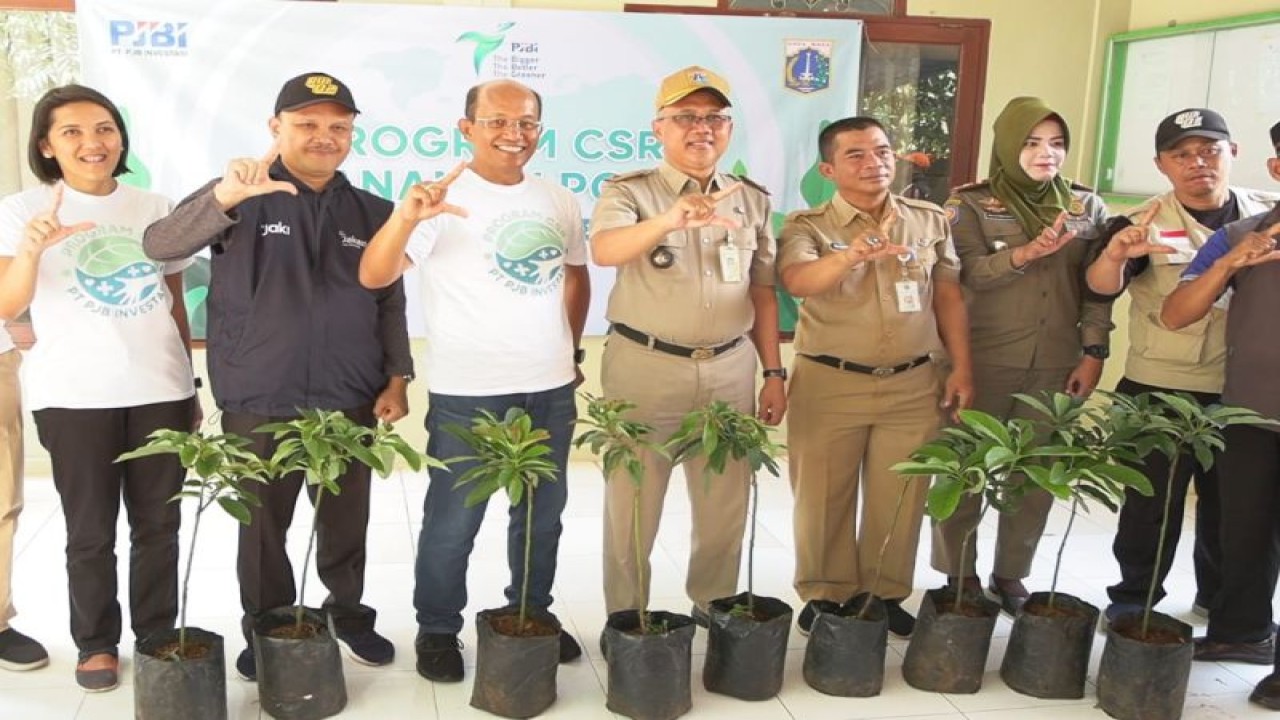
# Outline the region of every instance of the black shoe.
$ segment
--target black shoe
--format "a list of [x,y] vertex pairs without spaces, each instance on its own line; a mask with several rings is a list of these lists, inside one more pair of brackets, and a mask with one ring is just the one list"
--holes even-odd
[[416,669],[419,675],[429,680],[440,682],[460,682],[464,676],[463,660],[460,652],[461,644],[456,634],[440,633],[420,633],[415,642],[417,657]]
[[1206,637],[1198,637],[1194,639],[1193,659],[1197,661],[1210,661],[1237,662],[1260,665],[1272,665],[1275,659],[1273,638],[1269,636],[1263,640],[1255,642],[1231,643],[1211,641]]
[[348,654],[354,661],[369,666],[383,666],[393,662],[395,655],[395,648],[389,640],[371,629],[349,632],[336,632],[336,638],[347,648]]
[[1249,697],[1249,701],[1272,710],[1280,710],[1280,675],[1274,672],[1258,682]]
[[902,608],[901,600],[885,600],[884,604],[887,617],[887,624],[889,632],[900,638],[908,638],[912,635],[915,625],[915,618],[909,612]]
[[38,642],[12,628],[0,632],[0,668],[12,671],[30,671],[46,666],[50,660],[45,648]]
[[256,682],[257,678],[256,669],[256,661],[254,653],[251,647],[246,647],[239,655],[235,662],[236,671],[239,677],[244,680],[250,682]]
[[1016,616],[1029,597],[1025,590],[1019,591],[1007,591],[992,574],[988,589],[1000,603],[1002,610],[1012,616]]
[[709,617],[708,613],[700,608],[696,604],[691,608],[690,615],[693,621],[696,625],[705,629],[709,624]]
[[562,629],[559,635],[559,664],[567,663],[577,659],[582,655],[582,651],[581,647],[574,637],[568,632]]
[[814,622],[819,612],[834,613],[838,612],[840,607],[838,603],[825,600],[810,600],[805,605],[799,615],[797,621],[798,632],[803,636],[809,637]]

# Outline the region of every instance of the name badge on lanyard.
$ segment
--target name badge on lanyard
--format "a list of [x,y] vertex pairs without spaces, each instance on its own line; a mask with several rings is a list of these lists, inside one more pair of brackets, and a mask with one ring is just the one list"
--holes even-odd
[[913,250],[898,256],[901,272],[901,279],[895,283],[895,287],[898,311],[904,313],[913,313],[922,311],[922,304],[919,283],[908,277],[907,265],[916,257]]
[[731,243],[727,236],[725,242],[719,248],[719,258],[722,281],[729,283],[735,283],[742,282],[741,250]]

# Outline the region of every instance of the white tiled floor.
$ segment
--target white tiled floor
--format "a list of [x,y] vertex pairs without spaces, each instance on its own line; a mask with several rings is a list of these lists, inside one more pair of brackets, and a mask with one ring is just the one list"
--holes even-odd
[[[27,480],[27,501],[16,546],[15,593],[20,614],[13,625],[45,642],[53,657],[50,667],[31,673],[0,673],[0,717],[9,720],[127,719],[132,713],[130,638],[122,648],[125,676],[118,691],[99,695],[81,694],[71,677],[76,652],[68,636],[63,547],[65,532],[56,495],[47,477]],[[457,685],[433,684],[415,675],[413,658],[412,565],[426,479],[422,476],[403,474],[376,483],[369,538],[370,552],[366,601],[380,611],[379,629],[396,643],[399,655],[391,667],[371,669],[344,660],[350,702],[342,717],[357,719],[484,717],[469,707],[470,680]],[[911,718],[915,720],[984,720],[1104,718],[1090,687],[1085,700],[1044,702],[1011,691],[999,680],[998,669],[1011,624],[1003,615],[998,623],[983,689],[974,695],[935,695],[908,688],[899,673],[906,642],[891,639],[884,692],[877,698],[852,699],[828,697],[806,686],[800,674],[805,639],[792,632],[785,685],[778,698],[754,704],[706,693],[698,681],[706,637],[701,631],[695,639],[693,711],[687,717],[775,720],[851,720],[855,718]],[[604,620],[600,582],[600,529],[602,485],[596,466],[583,463],[572,466],[570,504],[565,515],[555,611],[587,650],[585,658],[558,669],[559,698],[544,717],[585,719],[613,717],[604,707],[605,666],[595,644]],[[190,622],[225,635],[229,665],[240,650],[237,589],[234,572],[235,532],[231,519],[212,514],[204,523],[192,580]],[[792,561],[791,498],[785,481],[763,480],[756,558],[757,592],[778,596],[800,608],[791,586]],[[1117,578],[1110,548],[1115,519],[1102,511],[1076,520],[1059,587],[1103,607],[1106,601],[1104,586]],[[1246,702],[1248,691],[1269,668],[1236,664],[1194,663],[1184,719],[1211,720],[1269,715]],[[654,563],[654,607],[685,611],[690,605],[682,590],[688,544],[689,517],[682,483],[673,482]],[[474,665],[472,618],[476,610],[500,604],[506,579],[504,540],[505,507],[494,503],[477,544],[470,576],[464,658]],[[1194,592],[1189,546],[1183,541],[1162,609],[1193,623],[1201,622],[1186,612]],[[1056,509],[1029,585],[1034,589],[1047,586],[1066,514]],[[231,718],[262,718],[254,685],[233,677],[227,682]],[[939,586],[941,577],[928,567],[928,532],[923,533],[916,587]],[[309,513],[300,507],[291,542],[295,557],[301,557]],[[323,589],[312,579],[307,599],[318,603]],[[989,557],[990,527],[978,546]],[[1096,637],[1094,667],[1104,641]],[[913,610],[918,602],[918,592],[906,604]],[[122,588],[128,571],[121,563]]]

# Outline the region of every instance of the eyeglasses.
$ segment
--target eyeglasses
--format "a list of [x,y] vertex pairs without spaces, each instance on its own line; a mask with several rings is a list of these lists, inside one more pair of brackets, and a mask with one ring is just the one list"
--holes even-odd
[[1193,164],[1197,158],[1204,160],[1206,164],[1214,163],[1225,151],[1224,145],[1217,143],[1201,144],[1194,148],[1187,148],[1180,150],[1167,152],[1165,156],[1180,166],[1187,166]]
[[474,123],[488,129],[500,131],[504,131],[512,127],[522,133],[533,133],[539,131],[543,126],[543,122],[524,119],[513,120],[506,118],[498,117],[496,118],[474,118]]
[[702,116],[692,113],[679,113],[671,115],[659,116],[655,120],[669,120],[682,129],[690,129],[700,124],[704,124],[713,131],[722,129],[734,120],[731,115],[720,113],[712,113]]

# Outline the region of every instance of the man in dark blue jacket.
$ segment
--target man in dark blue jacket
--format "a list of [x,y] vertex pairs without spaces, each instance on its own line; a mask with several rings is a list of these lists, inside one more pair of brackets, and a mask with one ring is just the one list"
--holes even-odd
[[[264,158],[232,160],[225,174],[184,199],[170,216],[148,227],[143,244],[153,259],[182,258],[210,246],[213,252],[208,312],[208,368],[224,431],[251,437],[254,452],[269,458],[277,444],[270,436],[251,432],[264,423],[296,418],[300,409],[340,410],[359,423],[392,422],[407,414],[407,384],[412,375],[401,282],[371,293],[359,284],[357,273],[363,248],[392,211],[392,203],[354,187],[338,169],[350,151],[354,116],[359,112],[346,85],[324,73],[308,73],[289,80],[281,90],[269,126],[276,142]],[[385,666],[395,658],[392,644],[374,631],[375,610],[362,604],[371,475],[367,466],[355,462],[340,481],[342,494],[319,506],[317,571],[330,593],[323,606],[332,616],[337,635],[356,661]],[[245,638],[249,640],[254,617],[265,610],[295,604],[296,591],[284,541],[304,478],[297,472],[257,490],[263,506],[254,509],[251,523],[240,527],[238,566]],[[237,658],[237,671],[247,680],[256,680],[256,663],[250,645]]]

